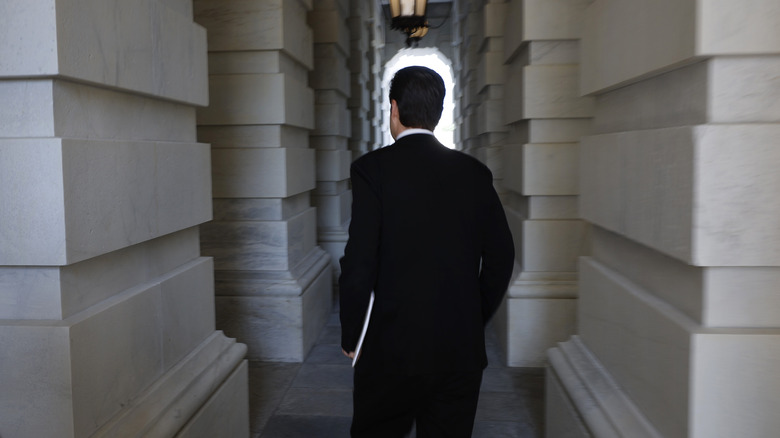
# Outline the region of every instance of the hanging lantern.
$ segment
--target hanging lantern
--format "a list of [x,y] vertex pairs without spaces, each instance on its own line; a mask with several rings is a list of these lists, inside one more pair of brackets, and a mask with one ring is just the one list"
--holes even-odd
[[391,29],[400,30],[407,35],[407,46],[411,46],[413,42],[416,43],[428,32],[428,24],[425,17],[427,4],[427,0],[389,0],[392,19],[391,24]]

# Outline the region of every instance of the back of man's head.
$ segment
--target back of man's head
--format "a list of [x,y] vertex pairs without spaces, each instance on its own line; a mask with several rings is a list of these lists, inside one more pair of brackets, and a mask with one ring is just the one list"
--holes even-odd
[[400,121],[407,128],[421,128],[433,130],[440,120],[443,108],[443,101],[445,94],[445,87],[442,78],[434,71],[428,68],[420,66],[412,66],[398,70],[391,81],[389,98],[397,103]]

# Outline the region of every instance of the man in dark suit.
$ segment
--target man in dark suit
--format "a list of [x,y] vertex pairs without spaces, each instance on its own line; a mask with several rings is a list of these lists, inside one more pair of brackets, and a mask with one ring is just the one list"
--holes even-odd
[[513,242],[502,206],[493,187],[491,171],[474,158],[441,145],[431,133],[441,117],[445,87],[440,75],[425,67],[408,67],[397,72],[391,83],[391,133],[396,143],[360,157],[351,166],[353,202],[349,239],[341,262],[340,311],[343,353],[353,358],[372,290],[376,298],[363,346],[354,374],[352,437],[403,437],[416,421],[417,438],[471,436],[483,370],[487,365],[483,328],[498,306],[507,288],[514,262]]

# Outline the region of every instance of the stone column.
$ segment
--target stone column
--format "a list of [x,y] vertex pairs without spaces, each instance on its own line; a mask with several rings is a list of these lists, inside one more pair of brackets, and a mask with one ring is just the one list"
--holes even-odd
[[311,192],[315,187],[315,151],[309,147],[309,134],[314,128],[314,93],[308,86],[308,76],[313,67],[312,32],[306,22],[312,1],[296,0],[195,0],[195,18],[208,29],[210,106],[198,112],[198,138],[211,144],[214,209],[214,220],[202,228],[203,252],[215,257],[217,326],[249,345],[249,359],[284,361],[302,361],[314,343],[331,310],[331,273],[329,256],[316,244],[316,209],[312,206]]
[[[382,7],[377,1],[373,1],[371,12],[370,35],[371,43],[369,51],[369,58],[370,78],[368,82],[368,91],[370,92],[371,102],[368,113],[368,117],[371,125],[369,150],[373,150],[385,146],[384,141],[384,135],[382,102],[387,98],[382,85],[382,80],[385,62],[385,36],[387,25],[383,14]],[[356,157],[354,153],[352,157]]]
[[352,129],[350,112],[347,106],[351,86],[350,81],[351,77],[347,62],[350,51],[350,35],[346,20],[349,7],[349,0],[319,0],[314,3],[314,10],[309,13],[309,23],[313,30],[314,46],[314,70],[310,72],[309,83],[314,90],[315,102],[315,128],[311,134],[310,141],[317,154],[316,188],[313,201],[317,208],[318,243],[331,257],[333,269],[333,288],[337,289],[340,270],[339,260],[343,254],[348,237],[347,231],[351,212],[351,191],[349,187],[349,169],[352,156],[348,144]]
[[593,254],[580,262],[579,335],[551,350],[547,397],[548,437],[627,437],[706,438],[719,437],[764,438],[777,436],[780,425],[780,379],[776,376],[780,363],[780,200],[779,196],[780,84],[780,12],[775,1],[644,2],[597,0],[585,12],[582,45],[582,92],[596,97],[593,133],[581,141],[581,215],[593,225]]
[[11,438],[149,436],[207,437],[220,435],[249,436],[245,347],[214,330],[213,260],[200,256],[198,225],[211,219],[209,146],[195,142],[195,107],[207,104],[206,34],[193,21],[190,1],[107,2],[102,0],[31,2],[24,0],[4,1],[0,18],[0,269],[0,435]]
[[460,139],[460,150],[475,156],[479,148],[478,125],[478,114],[479,100],[477,86],[477,75],[479,43],[482,39],[479,30],[480,24],[483,17],[483,7],[482,0],[458,1],[457,10],[452,13],[457,14],[457,24],[459,28],[460,44],[458,48],[462,62],[462,68],[459,73],[458,84],[461,91],[459,119],[457,131]]
[[505,166],[503,185],[507,192],[505,209],[515,238],[518,266],[506,300],[496,317],[510,366],[540,367],[547,363],[546,350],[574,334],[577,290],[577,257],[587,252],[587,227],[578,214],[579,174],[579,138],[588,132],[593,111],[593,97],[579,97],[579,39],[582,26],[581,17],[588,1],[582,0],[560,2],[514,0],[500,16],[506,19],[504,52],[496,55],[507,64],[505,115],[510,132],[503,159]]
[[350,50],[349,63],[351,92],[348,101],[348,107],[350,111],[352,132],[349,141],[349,148],[355,158],[373,149],[371,142],[372,127],[369,114],[372,104],[372,98],[370,88],[370,82],[372,78],[371,64],[372,58],[372,12],[378,3],[373,1],[357,0],[350,0],[350,15],[348,19],[350,32]]

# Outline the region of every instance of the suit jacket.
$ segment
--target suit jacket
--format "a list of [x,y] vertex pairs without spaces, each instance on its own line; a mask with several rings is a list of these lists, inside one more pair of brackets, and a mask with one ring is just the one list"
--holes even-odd
[[342,346],[346,351],[354,351],[361,329],[371,290],[375,292],[376,299],[358,368],[412,375],[444,371],[454,372],[483,369],[487,364],[484,342],[484,326],[499,305],[510,279],[514,263],[514,245],[502,206],[492,184],[492,174],[488,168],[472,157],[441,145],[431,134],[413,134],[402,138],[392,145],[366,154],[351,165],[353,203],[349,237],[341,263],[339,285]]

